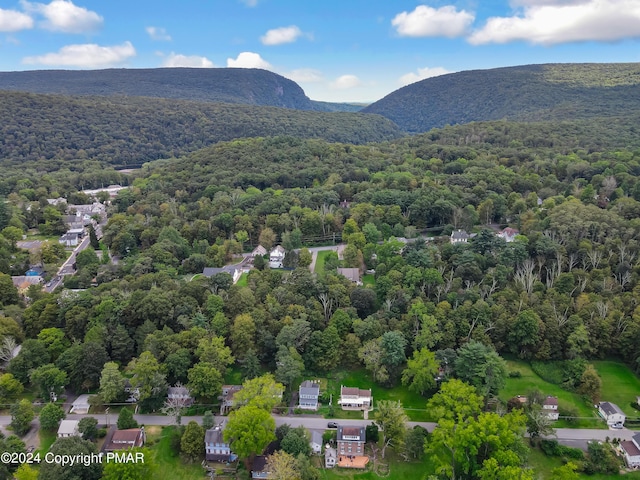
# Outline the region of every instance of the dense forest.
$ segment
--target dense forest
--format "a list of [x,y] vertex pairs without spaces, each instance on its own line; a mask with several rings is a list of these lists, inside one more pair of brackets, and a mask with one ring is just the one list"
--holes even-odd
[[222,68],[159,68],[157,69],[118,69],[73,71],[59,70],[0,72],[0,90],[5,90],[51,94],[105,96],[138,96],[207,102],[215,102],[269,106],[306,110],[317,110],[324,111],[328,109],[312,102],[297,83],[272,72],[258,69]]
[[307,138],[320,138],[333,142],[345,142],[359,144],[398,138],[402,134],[394,124],[381,116],[345,112],[325,113],[271,107],[182,101],[139,97],[76,97],[6,92],[0,92],[0,114],[1,128],[0,154],[3,166],[17,165],[24,166],[25,161],[53,160],[50,171],[73,166],[79,160],[95,160],[107,165],[125,167],[163,158],[177,157],[223,140],[245,137],[284,135]]
[[426,79],[404,87],[363,109],[364,112],[380,114],[390,119],[406,132],[425,132],[433,128],[478,121],[503,119],[517,121],[570,120],[600,116],[611,116],[637,111],[640,107],[639,99],[640,63],[624,64],[557,64],[533,65],[461,72]]

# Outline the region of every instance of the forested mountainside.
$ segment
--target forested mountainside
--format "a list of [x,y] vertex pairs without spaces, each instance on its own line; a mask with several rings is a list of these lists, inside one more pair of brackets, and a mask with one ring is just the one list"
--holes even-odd
[[224,68],[158,68],[151,69],[61,70],[24,71],[18,72],[0,72],[0,90],[73,95],[112,96],[140,96],[212,102],[218,102],[281,107],[304,110],[327,110],[312,102],[297,83],[272,72],[260,69]]
[[392,122],[378,115],[342,112],[331,113],[235,104],[211,103],[138,97],[78,97],[10,92],[0,92],[0,161],[2,165],[21,164],[26,161],[53,160],[54,164],[47,169],[69,167],[74,161],[91,159],[115,166],[130,166],[157,159],[179,156],[217,142],[236,138],[284,135],[306,138],[322,138],[328,141],[359,144],[398,138],[402,134]]
[[425,132],[435,127],[481,121],[503,119],[521,121],[564,120],[623,114],[640,110],[640,63],[623,64],[550,64],[467,71],[426,79],[404,87],[363,109],[363,112],[380,114],[392,120],[406,132]]

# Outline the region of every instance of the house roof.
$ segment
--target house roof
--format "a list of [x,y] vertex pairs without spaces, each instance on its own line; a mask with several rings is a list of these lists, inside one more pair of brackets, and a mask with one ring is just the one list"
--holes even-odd
[[558,406],[558,398],[553,396],[547,396],[543,403],[544,406]]
[[519,231],[510,227],[508,227],[504,229],[498,234],[505,236],[507,236],[511,237],[519,234]]
[[19,288],[26,284],[30,285],[39,284],[43,282],[43,278],[38,275],[26,275],[24,276],[13,276],[11,277],[13,285]]
[[322,445],[323,441],[323,438],[322,433],[316,430],[312,430],[311,433],[311,442],[317,444]]
[[337,274],[342,275],[351,281],[355,283],[359,282],[360,280],[360,270],[357,268],[337,268]]
[[142,430],[139,428],[131,428],[133,429],[116,430],[113,435],[111,443],[120,443],[135,444],[141,434]]
[[632,438],[635,443],[640,446],[640,433],[636,433]]
[[233,277],[236,270],[235,265],[228,265],[221,268],[211,267],[205,267],[202,272],[205,277],[209,278],[217,274],[222,273],[227,273]]
[[313,382],[309,380],[305,380],[307,381],[302,382],[299,388],[299,394],[314,395],[319,395],[319,384]]
[[639,456],[640,454],[640,450],[636,444],[632,441],[626,440],[620,442],[620,445],[627,455],[632,456]]
[[267,254],[267,250],[261,245],[259,245],[251,252],[252,256],[262,256],[266,254]]
[[617,414],[625,415],[623,411],[615,404],[610,402],[600,402],[599,406],[602,411],[608,416],[610,415]]
[[263,455],[260,455],[255,457],[253,462],[252,465],[252,471],[255,472],[262,472],[266,468],[267,462],[267,457]]
[[341,395],[357,396],[364,397],[371,397],[371,390],[363,390],[356,387],[349,387],[341,386]]
[[62,420],[58,429],[58,435],[73,435],[78,433],[77,429],[79,422],[78,420],[68,420],[64,419],[66,420]]
[[205,443],[225,443],[223,436],[223,430],[219,427],[216,427],[206,430],[205,435]]
[[454,239],[467,239],[469,238],[469,234],[464,230],[458,229],[457,231],[453,231],[451,234],[451,238]]
[[286,253],[285,249],[280,245],[278,245],[272,249],[270,253],[272,255],[278,255],[282,256]]
[[362,442],[366,441],[365,432],[365,427],[351,426],[339,426],[337,434],[337,441],[349,441],[352,439],[344,439],[345,436],[353,437],[357,437],[360,439],[357,441],[362,441]]

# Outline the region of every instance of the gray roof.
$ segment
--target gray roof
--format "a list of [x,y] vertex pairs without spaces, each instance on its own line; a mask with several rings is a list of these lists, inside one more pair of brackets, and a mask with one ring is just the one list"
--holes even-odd
[[[358,441],[365,442],[366,438],[365,431],[366,431],[365,427],[353,426],[344,426],[340,425],[338,428],[337,437],[337,441]],[[360,439],[358,440],[344,439],[345,436],[350,437],[357,437]]]
[[318,396],[319,394],[319,384],[313,382],[308,380],[307,380],[303,382],[302,382],[299,388],[299,394],[302,395],[313,395]]
[[322,445],[323,443],[323,437],[322,433],[316,430],[312,430],[311,433],[311,442],[317,444]]
[[636,433],[632,438],[634,442],[638,445],[640,445],[640,433]]
[[227,273],[233,277],[236,269],[236,265],[228,265],[221,268],[209,267],[205,267],[203,270],[203,275],[208,278],[220,273]]
[[452,231],[451,238],[456,239],[467,239],[469,238],[469,234],[465,231],[460,229],[456,231]]
[[610,402],[600,402],[600,407],[603,412],[608,416],[609,415],[618,414],[625,415],[623,411],[615,404]]
[[206,430],[205,435],[205,443],[220,443],[218,444],[226,443],[223,438],[223,430],[217,427]]

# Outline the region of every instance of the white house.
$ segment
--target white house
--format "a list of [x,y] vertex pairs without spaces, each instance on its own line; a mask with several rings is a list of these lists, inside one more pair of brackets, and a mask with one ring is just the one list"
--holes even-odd
[[242,270],[235,265],[227,265],[221,268],[211,267],[205,267],[202,273],[205,277],[210,278],[215,275],[222,273],[228,273],[232,278],[232,283],[235,284],[240,278],[242,274]]
[[314,410],[314,411],[318,409],[319,390],[319,384],[309,380],[306,380],[300,384],[298,393],[299,401],[298,408],[306,410]]
[[267,251],[262,245],[258,245],[251,253],[251,257],[263,256],[267,254]]
[[325,468],[332,468],[336,466],[337,462],[337,451],[334,447],[333,449],[328,443],[325,447]]
[[77,233],[66,233],[60,237],[58,242],[66,247],[74,247],[78,245],[79,241],[79,237]]
[[344,410],[370,410],[373,406],[373,400],[371,390],[363,390],[358,388],[341,386],[340,400],[339,398],[338,403],[342,408]]
[[470,236],[465,230],[458,229],[458,230],[452,232],[450,238],[450,243],[453,244],[464,243],[468,243]]
[[57,434],[58,438],[62,438],[76,436],[80,436],[78,429],[79,420],[62,420],[59,426]]
[[311,436],[310,443],[311,449],[314,454],[320,454],[322,450],[323,439],[322,434],[321,432],[314,430],[312,431],[311,432]]
[[558,420],[559,416],[558,407],[558,398],[553,396],[547,396],[547,398],[543,401],[542,406],[543,412],[546,413],[550,420]]
[[269,264],[270,268],[282,268],[284,259],[286,253],[284,248],[280,244],[272,249],[269,255]]
[[600,402],[598,406],[598,411],[601,416],[606,420],[608,426],[613,426],[622,427],[626,419],[624,412],[615,404],[610,402]]
[[193,399],[188,388],[180,384],[175,385],[177,386],[169,387],[167,391],[167,398],[169,401],[176,402],[173,404],[177,404],[183,406],[189,406],[193,403]]
[[629,468],[636,468],[640,467],[640,434],[635,434],[632,438],[632,440],[625,440],[620,442],[620,448],[624,456],[625,462]]

